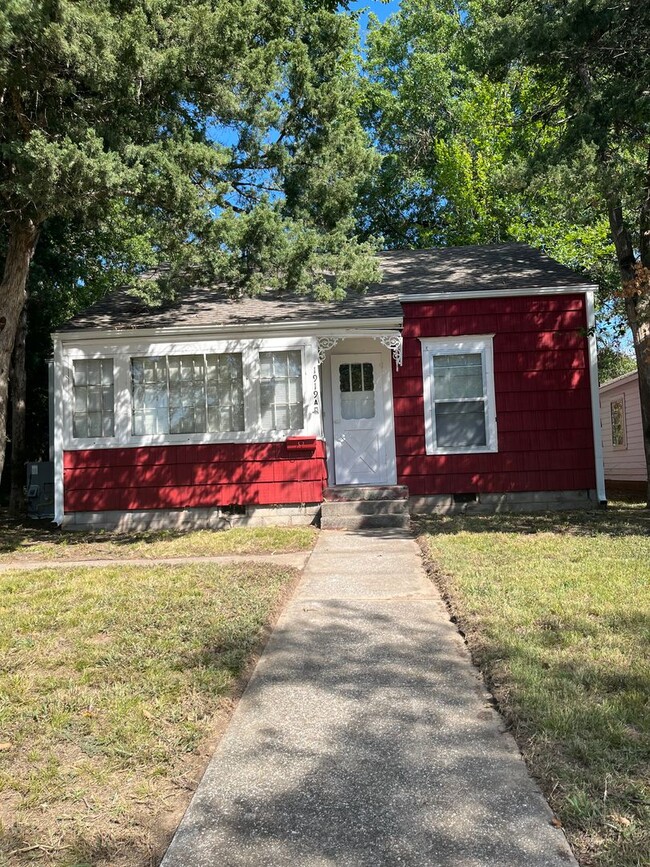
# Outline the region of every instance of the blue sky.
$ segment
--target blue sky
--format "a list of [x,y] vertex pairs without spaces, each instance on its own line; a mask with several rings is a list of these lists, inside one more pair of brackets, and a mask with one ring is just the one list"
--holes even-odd
[[385,3],[374,0],[364,0],[352,0],[349,7],[351,11],[363,10],[360,21],[360,25],[362,33],[366,28],[368,16],[368,12],[372,12],[382,21],[398,10],[400,4],[398,0],[391,0]]

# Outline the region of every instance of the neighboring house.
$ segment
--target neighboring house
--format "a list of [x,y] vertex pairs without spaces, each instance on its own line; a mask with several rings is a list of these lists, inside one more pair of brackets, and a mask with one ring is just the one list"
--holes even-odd
[[165,309],[151,309],[125,293],[108,298],[73,319],[54,334],[56,520],[68,525],[135,526],[212,523],[236,514],[251,520],[310,521],[317,514],[326,485],[407,485],[412,510],[505,509],[597,504],[605,498],[602,471],[595,344],[592,333],[594,285],[523,244],[385,252],[380,257],[385,279],[362,295],[331,303],[279,295],[231,301],[220,289],[194,289]]
[[609,381],[600,387],[600,411],[605,479],[608,494],[611,489],[645,494],[648,480],[645,457],[637,370]]

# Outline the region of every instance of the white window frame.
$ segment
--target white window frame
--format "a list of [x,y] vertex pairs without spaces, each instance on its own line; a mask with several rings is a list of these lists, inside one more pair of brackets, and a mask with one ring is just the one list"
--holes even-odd
[[[610,412],[610,443],[613,450],[621,451],[627,449],[626,409],[625,400],[625,394],[620,395],[611,399],[609,404]],[[614,439],[613,409],[614,405],[620,405],[622,414],[622,442],[615,444]]]
[[[315,383],[319,382],[318,348],[315,338],[288,337],[284,338],[180,341],[174,342],[127,340],[108,344],[100,340],[84,341],[83,345],[63,344],[60,349],[61,435],[63,451],[96,448],[116,448],[182,444],[271,442],[282,441],[292,435],[322,436],[320,401],[315,399]],[[132,428],[131,357],[161,356],[241,353],[244,385],[244,431],[167,434],[133,435]],[[259,351],[297,350],[301,351],[303,404],[303,427],[299,430],[265,430],[261,424],[259,385]],[[72,438],[73,391],[72,361],[78,359],[112,358],[114,378],[114,437]]]
[[[484,453],[494,453],[498,451],[498,443],[493,360],[493,335],[482,335],[460,336],[456,338],[420,338],[422,358],[426,454],[433,455]],[[433,358],[438,355],[453,355],[456,354],[480,354],[482,361],[483,384],[486,412],[486,446],[464,446],[457,448],[439,447],[436,440],[435,418],[434,377]]]

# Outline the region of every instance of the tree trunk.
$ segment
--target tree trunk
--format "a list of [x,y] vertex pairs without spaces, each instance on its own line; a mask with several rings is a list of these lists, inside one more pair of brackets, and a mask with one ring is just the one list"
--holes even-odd
[[0,476],[4,467],[7,433],[7,409],[9,372],[19,318],[25,303],[26,287],[30,264],[37,243],[39,228],[35,222],[29,220],[9,226],[7,252],[2,280],[0,284]]
[[[650,279],[650,262],[637,262],[629,230],[624,220],[620,201],[612,200],[608,208],[610,225],[621,275],[627,322],[631,330],[637,363],[645,457],[648,482],[646,490],[646,506],[650,509]],[[650,167],[647,177],[646,200],[641,212],[640,225],[642,237],[641,252],[650,256],[650,247],[643,235],[647,232],[650,218]],[[647,206],[648,212],[643,212]]]
[[14,344],[11,379],[12,420],[11,425],[11,486],[9,506],[10,514],[14,517],[24,517],[26,509],[26,500],[24,492],[25,480],[26,439],[26,351],[27,309],[24,305],[19,320]]

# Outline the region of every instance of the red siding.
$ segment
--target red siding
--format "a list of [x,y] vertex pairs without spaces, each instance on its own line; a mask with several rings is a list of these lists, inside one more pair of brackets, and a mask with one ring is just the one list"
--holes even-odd
[[[428,495],[478,492],[492,493],[526,491],[595,489],[595,469],[584,295],[572,295],[501,299],[496,298],[404,304],[404,364],[393,376],[398,483],[408,485],[411,495]],[[499,453],[436,456],[426,455],[420,337],[456,337],[474,334],[494,334],[494,360]]]
[[326,481],[325,444],[319,440],[313,453],[289,452],[284,443],[217,444],[189,446],[168,446],[68,451],[64,453],[65,512],[203,507],[238,505],[278,505],[320,502]]

